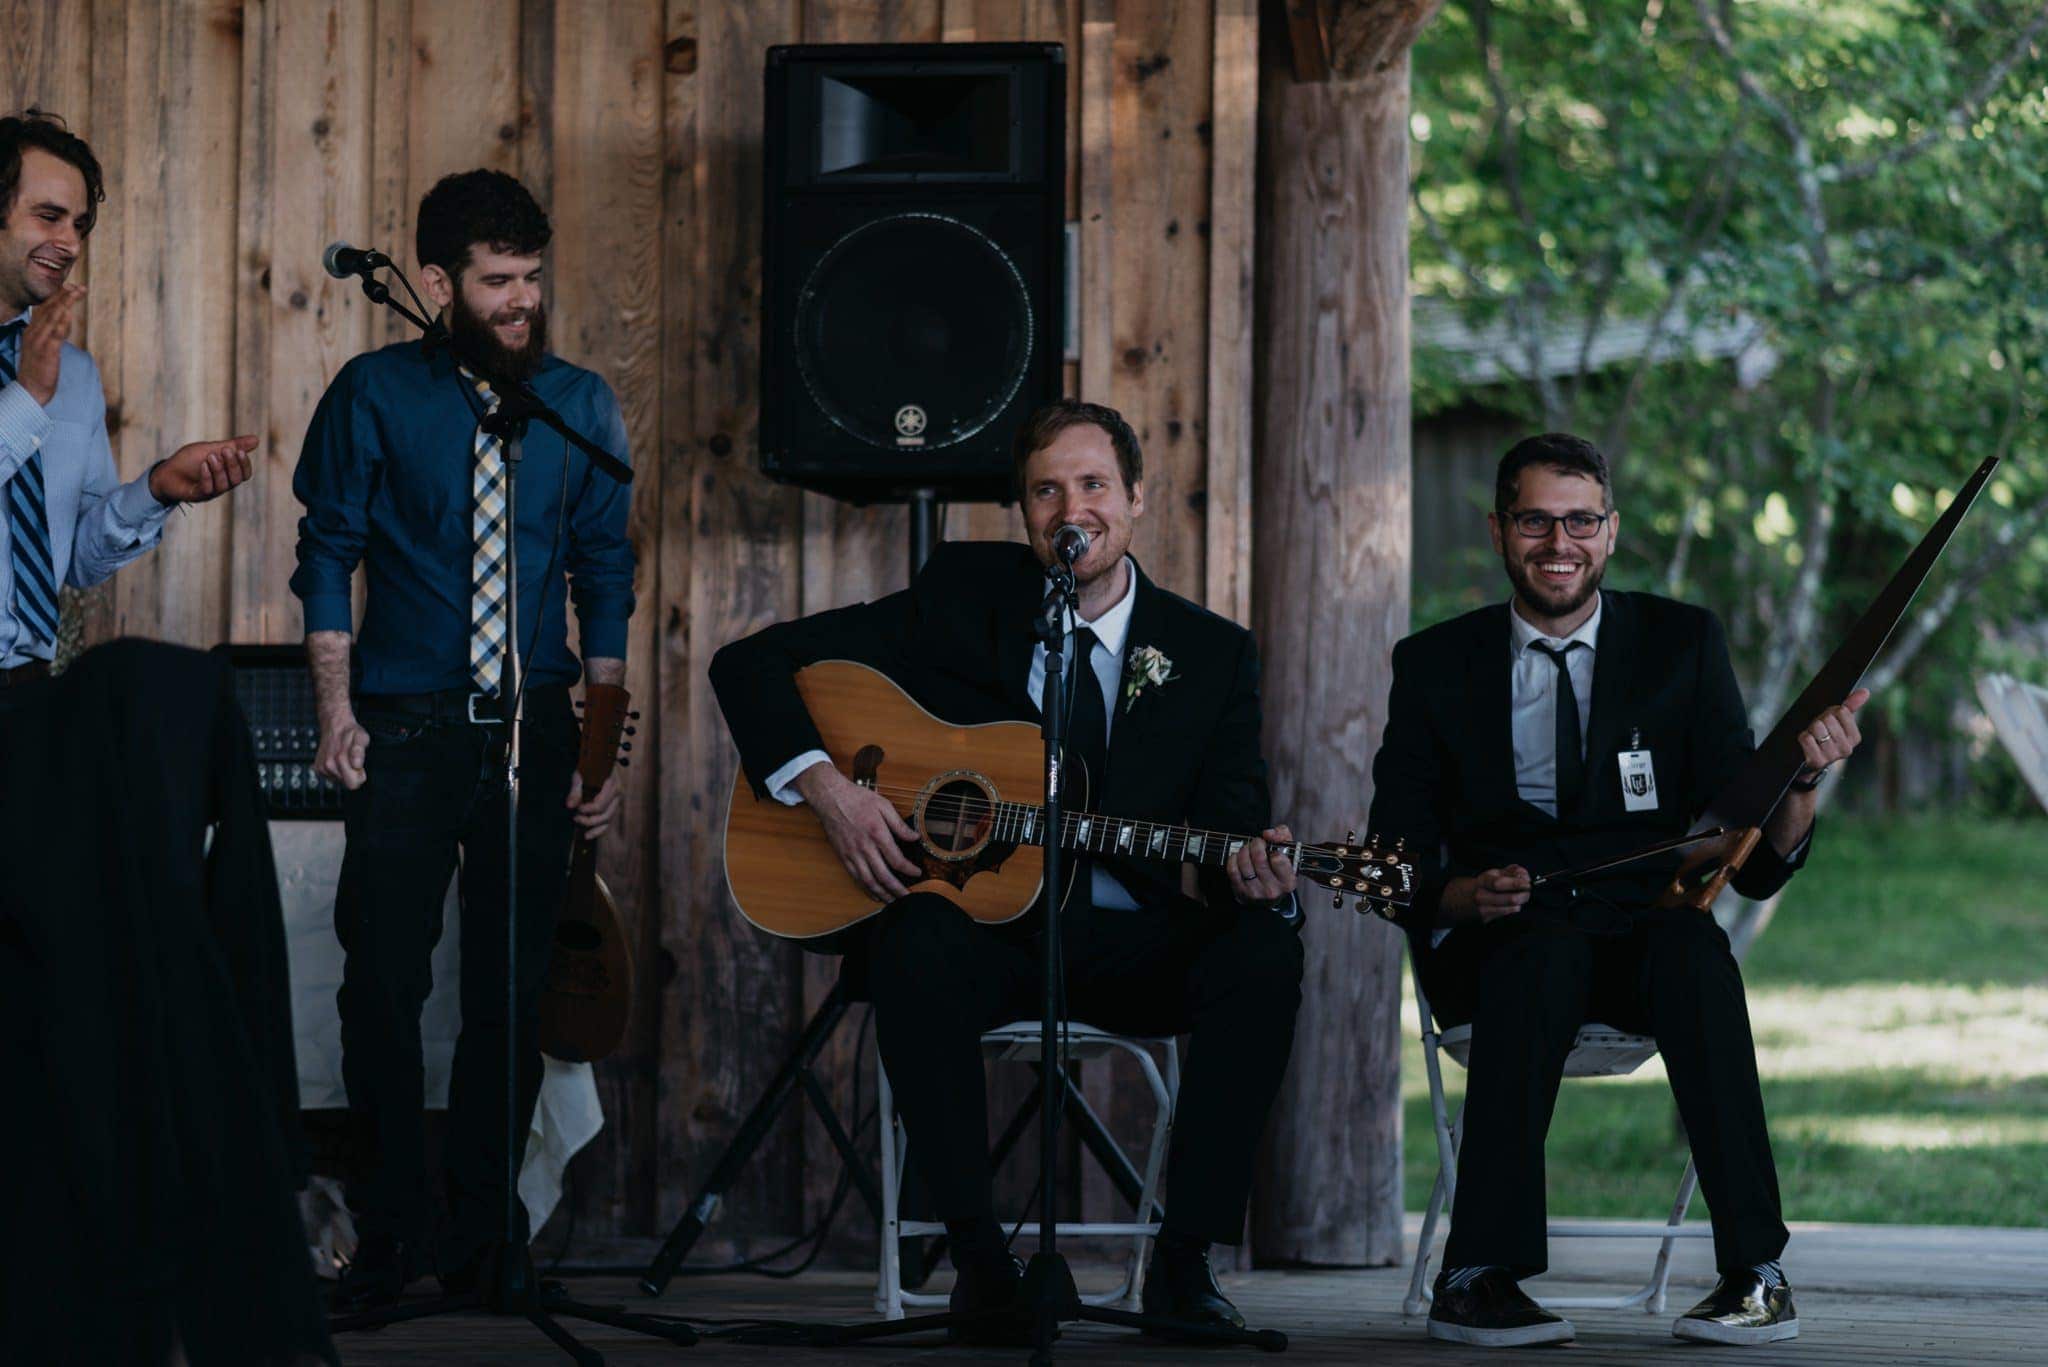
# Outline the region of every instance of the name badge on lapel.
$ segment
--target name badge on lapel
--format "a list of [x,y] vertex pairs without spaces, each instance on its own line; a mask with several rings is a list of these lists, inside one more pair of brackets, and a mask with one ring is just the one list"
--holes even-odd
[[1631,812],[1653,810],[1659,806],[1651,751],[1640,748],[1639,733],[1631,736],[1633,748],[1618,753],[1618,764],[1624,809]]

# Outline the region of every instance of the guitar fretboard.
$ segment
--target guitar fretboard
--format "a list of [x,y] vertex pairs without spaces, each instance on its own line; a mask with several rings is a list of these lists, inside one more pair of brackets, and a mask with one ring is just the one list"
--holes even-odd
[[[1086,812],[1062,813],[1060,848],[1127,857],[1223,866],[1251,837],[1195,828],[1108,817]],[[1041,807],[1001,800],[995,804],[992,834],[997,841],[1036,846],[1045,842],[1044,817]],[[1298,863],[1302,846],[1298,842],[1287,851]]]

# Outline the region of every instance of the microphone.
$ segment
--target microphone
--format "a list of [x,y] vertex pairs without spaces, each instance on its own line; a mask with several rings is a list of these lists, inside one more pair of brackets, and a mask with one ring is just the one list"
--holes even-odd
[[1060,526],[1053,535],[1052,546],[1056,557],[1061,564],[1071,567],[1087,554],[1091,541],[1089,533],[1077,525],[1069,523]]
[[358,275],[367,276],[374,270],[391,266],[391,262],[385,255],[373,249],[357,249],[342,241],[335,241],[326,248],[322,258],[324,268],[329,275],[340,280]]

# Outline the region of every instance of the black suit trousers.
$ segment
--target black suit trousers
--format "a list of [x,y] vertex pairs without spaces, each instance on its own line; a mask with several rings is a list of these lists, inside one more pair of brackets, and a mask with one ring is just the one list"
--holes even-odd
[[[502,728],[380,712],[365,698],[357,706],[358,720],[371,735],[364,786],[344,797],[346,845],[337,893],[336,929],[346,955],[338,1001],[343,1061],[358,1166],[347,1195],[361,1230],[415,1240],[424,1236],[430,1207],[425,1166],[423,1062],[419,1018],[432,985],[430,957],[441,933],[446,888],[461,854],[461,1027],[452,1064],[444,1161],[451,1227],[443,1266],[461,1262],[498,1234],[505,1195],[505,1065],[507,1038],[506,816],[499,743]],[[573,824],[565,800],[577,755],[577,728],[564,687],[528,689],[521,780],[517,974],[520,1044],[516,1132],[521,1146],[542,1076],[534,1025],[565,878]]]
[[1580,1026],[1593,1022],[1655,1037],[1692,1148],[1702,1191],[1712,1214],[1717,1266],[1730,1271],[1779,1257],[1787,1241],[1741,976],[1726,935],[1709,915],[1683,910],[1644,913],[1622,934],[1596,934],[1549,916],[1519,915],[1457,930],[1423,959],[1423,977],[1440,1025],[1472,1024],[1463,1135],[1445,1267],[1503,1265],[1518,1277],[1534,1276],[1547,1268],[1544,1145],[1565,1061]]
[[[1169,1152],[1166,1195],[1172,1228],[1191,1236],[1234,1245],[1242,1238],[1256,1150],[1291,1050],[1304,958],[1300,932],[1272,912],[1220,913],[1182,902],[1128,911],[1071,908],[1062,921],[1069,1018],[1125,1035],[1191,1035]],[[907,1131],[908,1155],[932,1193],[941,1219],[954,1220],[993,1215],[981,1033],[994,1026],[1040,1016],[1041,949],[1037,939],[977,924],[936,894],[912,894],[877,917],[869,950],[878,1044]]]

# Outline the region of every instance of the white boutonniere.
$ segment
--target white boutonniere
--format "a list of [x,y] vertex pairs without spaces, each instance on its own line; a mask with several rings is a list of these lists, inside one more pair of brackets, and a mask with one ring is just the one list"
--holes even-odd
[[1166,684],[1177,676],[1173,670],[1173,662],[1155,646],[1149,645],[1132,650],[1127,657],[1123,688],[1125,711],[1129,712],[1140,695],[1149,687]]

